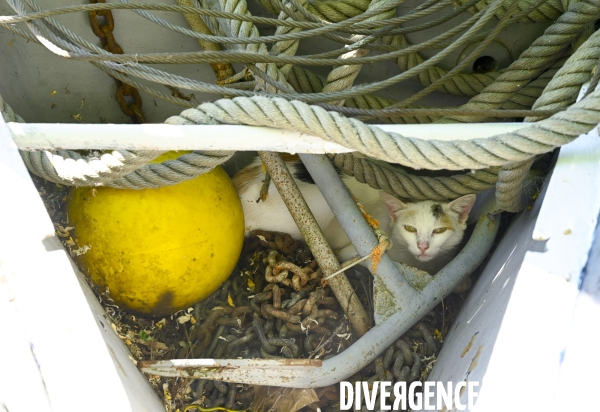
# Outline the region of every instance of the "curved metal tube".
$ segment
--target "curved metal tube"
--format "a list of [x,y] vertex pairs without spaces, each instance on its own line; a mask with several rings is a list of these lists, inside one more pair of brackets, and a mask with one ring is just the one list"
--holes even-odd
[[[333,166],[326,155],[300,154],[300,158],[308,170],[311,176],[319,188],[323,196],[358,253],[362,257],[370,254],[373,249],[378,245],[378,241],[371,228],[356,205],[352,197]],[[384,253],[377,268],[376,276],[387,286],[386,290],[390,295],[398,308],[404,307],[402,303],[413,298],[416,292],[403,277],[398,269],[396,262],[392,261],[388,255]],[[407,266],[402,264],[404,270],[413,270]]]
[[[479,218],[473,233],[464,249],[444,268],[433,279],[420,293],[412,293],[403,300],[403,308],[397,308],[386,320],[372,328],[356,342],[342,353],[325,361],[297,359],[275,360],[251,359],[253,360],[215,359],[153,361],[139,362],[140,371],[163,376],[208,379],[262,385],[273,385],[285,387],[311,388],[327,386],[338,382],[351,376],[368,364],[403,334],[438,303],[438,299],[447,295],[469,274],[481,263],[491,248],[498,229],[498,216],[487,213],[494,210],[495,202],[491,202],[486,209],[486,213]],[[385,287],[397,293],[402,293],[401,288],[406,288],[407,282],[401,277],[395,278],[389,273],[381,278]],[[340,217],[346,214],[349,208],[341,211]]]

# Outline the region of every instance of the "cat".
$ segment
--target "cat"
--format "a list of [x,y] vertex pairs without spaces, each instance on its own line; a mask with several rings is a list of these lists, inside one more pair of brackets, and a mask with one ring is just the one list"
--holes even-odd
[[[467,226],[467,220],[476,198],[475,194],[466,195],[448,203],[432,201],[404,202],[384,192],[372,188],[348,176],[343,176],[342,180],[371,216],[379,221],[380,226],[391,238],[393,245],[387,252],[392,260],[404,263],[432,274],[436,273],[442,268],[455,256]],[[268,196],[265,201],[259,201],[259,194],[265,175],[261,160],[257,158],[249,165],[233,175],[233,181],[241,200],[244,213],[246,234],[256,229],[289,233],[294,239],[304,240],[300,232],[273,183],[269,187]],[[296,156],[286,155],[284,159],[317,222],[322,229],[327,240],[341,263],[357,255],[356,251],[301,161]]]

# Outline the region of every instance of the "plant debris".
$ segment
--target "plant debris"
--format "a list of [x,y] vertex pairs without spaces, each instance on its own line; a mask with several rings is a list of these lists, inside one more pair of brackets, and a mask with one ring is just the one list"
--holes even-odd
[[[306,245],[296,241],[286,234],[256,231],[246,241],[238,265],[228,280],[208,298],[189,308],[160,319],[134,315],[120,308],[106,295],[91,285],[118,335],[128,347],[133,361],[197,358],[303,358],[328,359],[348,348],[356,339],[350,328],[349,323]],[[451,294],[370,364],[348,380],[353,381],[413,381],[425,379],[435,364],[438,353],[465,295]],[[169,412],[219,407],[234,410],[256,409],[260,387],[251,385],[145,375]],[[57,234],[68,251],[72,243],[64,208],[69,188],[33,177],[55,226]],[[372,289],[371,276],[361,269],[346,271],[349,281],[368,313],[372,313]],[[339,386],[332,385],[315,391],[317,400],[299,411],[333,411],[339,409]]]

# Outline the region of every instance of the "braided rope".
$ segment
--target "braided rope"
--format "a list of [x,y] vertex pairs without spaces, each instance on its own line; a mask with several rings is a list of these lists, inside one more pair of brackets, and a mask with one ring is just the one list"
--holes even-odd
[[[274,44],[271,50],[271,54],[278,55],[286,55],[288,56],[295,55],[299,45],[299,39],[294,39],[296,40],[281,41]],[[275,35],[299,32],[302,29],[282,26],[278,26],[276,30]],[[281,64],[277,65],[286,78],[292,67],[292,64]],[[295,21],[295,19],[283,12],[281,12],[278,17],[280,20]],[[302,7],[306,6],[308,0],[300,0],[299,2]]]
[[[154,81],[163,83],[164,84],[169,84],[172,86],[187,88],[193,90],[199,90],[200,85],[197,83],[193,83],[197,86],[194,88],[186,87],[191,85],[191,83],[184,84],[182,83],[175,85],[171,82],[166,82],[167,76],[171,81],[175,77],[169,77],[167,73],[156,71],[154,77],[150,78],[147,72],[145,78]],[[238,37],[234,38],[230,36],[230,37],[218,39],[213,37],[207,36],[209,37],[203,37],[210,42],[210,38],[211,39],[216,42],[219,41],[225,42],[226,40],[231,42],[235,42],[237,41],[241,42],[246,41],[262,41],[262,39],[246,37]],[[209,15],[213,16],[217,16],[217,15],[221,16],[226,14],[229,15],[229,19],[235,19],[231,16],[236,16],[240,19],[254,19],[253,21],[257,23],[258,19],[248,15],[243,15],[243,16],[239,14],[237,15],[233,13],[217,14],[219,13],[224,13],[215,11]],[[157,5],[156,9],[173,10],[177,10],[188,13],[189,9],[185,9],[180,7],[175,9],[173,6],[166,7],[168,6],[160,7]],[[208,91],[212,93],[226,93],[224,90],[215,88],[207,89],[206,85],[202,85],[203,90]],[[199,34],[189,30],[182,30],[180,27],[177,31],[183,33],[190,36],[195,35]],[[176,28],[173,25],[167,26],[165,22],[160,24],[165,24],[165,27],[169,27],[172,30]],[[73,7],[69,8],[69,10],[80,10],[78,9],[83,6],[79,6],[79,8]],[[349,27],[345,26],[339,26],[338,29],[349,29]],[[201,10],[197,9],[198,12],[202,11],[202,13],[206,12],[208,14],[209,10]],[[227,58],[224,52],[220,59],[227,59]],[[121,68],[123,65],[115,65],[111,67],[117,68],[117,67]],[[135,73],[134,69],[132,74],[131,72],[130,75],[138,75],[141,73]],[[119,6],[126,6],[131,7],[135,5],[122,4],[124,5]],[[78,53],[71,53],[72,57],[78,55]],[[152,22],[157,22],[161,19],[153,19]],[[361,95],[361,93],[357,90],[355,95]],[[232,91],[232,94],[238,93],[244,95],[241,93],[236,91]],[[348,93],[343,98],[351,97]],[[286,20],[287,23],[292,23],[292,20]],[[134,58],[138,55],[136,53],[133,57],[129,55],[129,57]],[[326,32],[320,31],[317,33],[323,34]],[[317,27],[315,26],[302,26],[305,27]],[[387,23],[381,22],[381,26]],[[304,22],[295,21],[299,24]],[[140,5],[140,7],[146,7],[147,6]],[[66,12],[66,7],[62,12]],[[369,21],[364,23],[369,25]],[[263,57],[266,57],[266,55],[259,55]],[[116,5],[109,5],[108,6],[112,7]],[[393,19],[388,20],[391,22],[392,20],[397,21]],[[339,99],[338,97],[334,97],[334,99]],[[316,30],[313,34],[317,34]],[[184,103],[179,101],[179,104]],[[278,83],[283,84],[282,81]],[[266,21],[266,19],[260,21]],[[301,27],[300,25],[295,27]],[[210,54],[204,54],[207,56]],[[357,17],[362,17],[360,16],[354,16]],[[331,27],[334,26],[332,23]],[[63,31],[62,27],[60,30]],[[468,2],[464,4],[469,4]],[[375,22],[370,22],[372,24]],[[325,99],[321,101],[326,101]],[[360,20],[356,20],[357,22]],[[272,22],[269,24],[273,24]],[[172,62],[173,60],[169,61]],[[280,22],[283,23],[283,21]],[[533,4],[535,3],[530,3]],[[363,13],[366,14],[368,13]],[[44,14],[47,15],[49,14]],[[8,21],[10,20],[5,20]],[[362,23],[357,23],[360,24]],[[376,27],[378,26],[373,26]],[[181,79],[176,79],[179,80]]]
[[526,128],[485,139],[463,140],[458,141],[422,140],[387,132],[354,119],[349,119],[333,112],[328,112],[317,106],[310,106],[302,102],[258,96],[250,98],[221,99],[213,103],[204,103],[197,108],[183,111],[180,116],[172,117],[165,122],[173,122],[179,117],[196,124],[241,124],[279,128],[304,132],[353,149],[367,156],[417,169],[424,168],[432,170],[447,169],[451,170],[478,169],[502,165],[510,162],[526,160],[535,155],[548,152],[571,141],[580,135],[587,132],[600,123],[600,91],[596,91],[566,110]]
[[[280,84],[291,87],[287,82],[284,75],[274,63],[257,63],[254,67],[249,67],[257,79],[260,89],[264,90],[270,93],[276,93],[280,90],[271,85],[257,74],[257,69],[263,72]],[[230,30],[233,37],[253,37],[257,38],[260,37],[259,31],[253,23],[246,21],[242,21],[228,20]],[[251,16],[245,0],[219,0],[220,7],[224,11],[246,16]],[[244,51],[258,54],[269,55],[267,48],[263,42],[258,44],[252,44],[240,45]]]
[[[556,61],[586,27],[597,19],[600,14],[600,4],[594,0],[584,0],[576,3],[565,13],[560,16],[554,24],[548,27],[543,35],[536,39],[524,53],[514,62],[495,81],[467,103],[460,108],[469,109],[495,109],[500,107],[506,102],[520,89]],[[485,117],[446,117],[437,121],[440,123],[471,122],[479,122],[484,121]]]
[[[146,164],[163,153],[156,151],[142,151],[134,152],[123,150],[100,154],[92,154],[84,156],[78,152],[70,150],[46,151],[20,151],[22,158],[29,171],[49,181],[70,186],[106,186],[116,188],[138,189],[153,188],[176,184],[182,181],[188,180],[207,172],[231,158],[234,152],[216,151],[196,151],[159,164]],[[5,121],[25,123],[12,109],[0,95],[0,110]]]
[[[582,45],[575,52],[557,72],[534,105],[533,109],[556,109],[566,107],[575,101],[582,85],[591,79],[594,67],[598,68],[598,59],[600,55],[600,32],[596,32]],[[525,207],[528,200],[518,194],[523,192],[526,177],[532,164],[532,160],[528,161],[510,163],[503,166],[503,170],[499,173],[496,191],[496,197],[498,201],[498,206],[507,211],[518,211]],[[535,121],[540,119],[526,117],[525,121]]]
[[[539,98],[534,104],[533,108],[538,109],[557,109],[565,107],[574,102],[583,84],[591,79],[594,67],[598,66],[600,54],[600,31],[597,31],[569,58],[568,63],[562,66],[548,84]],[[536,121],[536,118],[526,118],[525,121]]]
[[301,67],[297,65],[293,65],[287,76],[288,81],[296,91],[304,93],[316,93],[322,91],[323,86],[325,79],[309,70]]
[[523,88],[518,91],[511,99],[502,105],[502,108],[507,110],[518,109],[528,109],[532,107],[537,99],[538,99],[550,81],[558,71],[565,63],[569,57],[563,57],[555,62],[553,65],[536,79],[532,81]]
[[[363,165],[355,169],[343,168],[348,175],[356,177],[361,183],[369,183],[371,187],[380,187],[375,176],[374,170],[380,170],[380,175],[385,176],[383,189],[389,193],[393,193],[407,199],[418,199],[418,193],[428,193],[420,199],[438,198],[440,192],[447,198],[456,198],[452,195],[464,188],[464,185],[457,185],[450,181],[445,184],[438,184],[437,178],[425,180],[408,174],[401,174],[394,171],[382,171],[380,167],[364,159],[359,159],[365,162],[356,161],[356,165]],[[351,86],[362,66],[345,66],[334,69],[329,75],[326,83],[318,76],[306,70],[296,70],[296,78],[307,79],[303,82],[294,82],[297,86],[296,90],[306,87],[320,91],[333,91],[345,89]],[[337,102],[337,104],[342,104],[351,107],[382,108],[393,104],[394,101],[375,96],[367,95],[365,96],[357,96],[351,99]],[[355,57],[361,57],[367,54],[368,50],[362,49],[345,54],[340,58]],[[344,156],[348,161],[344,163],[347,167],[354,159],[354,155]],[[387,17],[388,13],[382,13],[372,19],[381,19]],[[358,41],[363,40],[366,36],[356,36],[352,39]],[[451,186],[455,188],[452,194],[447,188]],[[432,185],[436,186],[439,191],[433,190]],[[418,192],[410,189],[419,188]],[[410,190],[403,190],[406,186]],[[472,186],[467,191],[473,190]],[[365,175],[365,166],[367,170]]]
[[132,152],[121,150],[96,156],[83,156],[77,152],[71,151],[19,151],[29,171],[47,180],[57,183],[70,186],[104,186],[122,189],[134,189],[138,190],[173,185],[196,177],[213,169],[231,158],[234,152],[204,151],[197,151],[158,164],[146,164],[157,157],[161,152]]
[[[314,93],[322,91],[325,79],[307,69],[294,65],[286,77],[288,81],[296,91],[304,93]],[[363,95],[347,99],[344,104],[345,107],[376,110],[385,108],[397,104],[396,100],[386,98],[374,95]],[[404,124],[412,124],[431,123],[435,118],[429,115],[403,116],[380,116],[377,118],[391,123]]]
[[[183,15],[190,27],[193,31],[205,34],[213,34],[209,27],[199,15],[188,13],[184,13]],[[222,81],[236,74],[235,71],[230,63],[212,63],[211,67],[218,81]],[[202,50],[219,51],[223,50],[222,46],[217,43],[205,41],[200,39],[196,39]],[[193,7],[195,3],[191,0],[177,0],[178,5]]]
[[[113,65],[112,67],[119,68],[122,72],[127,72],[131,75],[139,76],[152,81],[161,82],[177,87],[183,87],[192,90],[205,90],[214,93],[228,93],[225,91],[216,87],[208,88],[206,84],[201,85],[197,82],[190,83],[189,81],[182,82],[182,79],[176,78],[177,84],[174,83],[175,76],[170,76],[171,81],[167,82],[165,80],[165,73],[159,71],[153,70],[151,76],[149,70],[141,65],[137,66],[135,68],[127,68],[122,65]],[[343,98],[347,98],[353,95],[358,95],[363,94],[358,87],[356,90],[353,90],[344,94]],[[382,84],[381,87],[386,87],[383,85],[390,85],[401,80],[401,78],[397,78],[392,81]],[[121,56],[118,58],[129,58],[137,60],[139,56],[137,54],[130,56]],[[243,95],[242,91],[237,91],[231,90],[231,94]],[[253,56],[269,57],[265,55],[249,54]],[[71,53],[72,58],[79,55],[78,53]],[[91,55],[86,55],[84,53],[86,59],[92,59]],[[209,53],[203,53],[203,56],[207,56],[212,55]],[[250,40],[250,38],[240,38],[240,43],[243,39]],[[103,56],[94,56],[96,57],[107,58]],[[337,99],[343,97],[332,97],[332,98]],[[110,60],[115,60],[114,55]],[[176,61],[170,58],[170,62]],[[293,35],[302,33],[292,33]],[[144,71],[143,76],[142,75],[141,71]],[[323,102],[329,99],[324,99]],[[250,16],[245,17],[250,18]]]
[[[105,185],[130,173],[134,170],[139,169],[158,156],[162,152],[148,151],[139,152],[119,151],[85,157],[77,152],[61,150],[56,152],[46,151],[20,151],[21,155],[26,166],[31,172],[45,179],[56,183],[68,185]],[[24,119],[17,115],[0,95],[0,110],[5,121],[25,123]]]
[[[578,36],[580,31],[588,24],[595,19],[593,9],[583,7],[573,11],[578,14],[583,10],[591,13],[579,20],[560,17],[565,21],[557,22],[558,26],[554,27],[554,31],[547,31],[545,35],[537,40],[538,48],[528,50],[531,54],[530,58],[545,57],[549,59],[557,58],[544,49],[546,45],[553,44],[562,34],[566,35],[561,40],[563,46],[574,42],[573,38]],[[504,71],[481,74],[458,74],[439,87],[439,90],[457,95],[476,96],[489,86],[503,88],[502,84],[494,83],[504,81],[508,78],[515,78],[515,72],[498,79]],[[515,105],[508,105],[512,108],[523,107],[530,107],[533,102],[531,96],[540,96],[531,90],[541,91],[547,82],[548,76],[539,76],[540,81],[533,88],[521,91],[517,89],[510,98],[509,102],[515,101]],[[418,73],[417,78],[423,85],[428,86],[447,74],[447,70],[434,66]],[[404,71],[417,67],[425,61],[417,52],[399,57],[397,61],[400,68]],[[404,36],[398,35],[387,41],[392,45],[406,47],[410,45]],[[523,75],[519,76],[521,85],[534,78],[536,74],[527,73],[523,79]],[[519,70],[532,69],[531,60],[526,60]],[[569,30],[565,30],[566,25],[574,25]],[[542,66],[546,61],[542,60],[537,63]],[[523,10],[523,2],[517,6]],[[483,10],[480,2],[477,10]],[[509,70],[516,70],[513,64]],[[486,92],[492,92],[488,88]]]
[[460,174],[447,177],[431,177],[414,175],[398,168],[394,168],[376,161],[347,154],[331,154],[329,156],[335,166],[339,167],[345,174],[355,177],[357,181],[368,184],[372,187],[407,200],[430,200],[445,201],[454,199],[467,194],[478,193],[491,188],[496,184],[500,168],[496,167],[477,171],[470,173]]
[[[462,96],[474,96],[480,93],[483,89],[491,84],[500,76],[501,72],[490,72],[485,74],[477,73],[469,74],[461,73],[457,75],[450,80],[439,86],[438,90],[447,93]],[[419,73],[416,78],[422,85],[428,86],[446,75],[447,71],[438,66],[434,66]],[[397,64],[402,71],[406,71],[421,64],[425,61],[418,53],[412,53],[408,55],[397,58]],[[392,37],[390,44],[396,46],[403,46],[407,47],[410,45],[403,35],[397,35]]]
[[316,0],[312,0],[307,7],[308,11],[320,19],[333,22],[338,22],[361,14],[365,12],[371,2],[370,0],[326,0],[322,1]]
[[[391,168],[370,159],[355,156],[351,154],[333,154],[329,156],[333,163],[348,175],[356,178],[359,182],[367,184],[371,187],[408,200],[451,200],[466,194],[479,193],[494,186],[497,180],[498,167],[450,177],[426,177],[416,176],[397,168]],[[294,65],[288,76],[288,80],[296,90],[306,93],[320,92],[323,87],[324,79],[311,71]],[[345,100],[345,106],[369,109],[380,109],[393,105],[396,101],[373,95],[364,95]],[[434,118],[427,116],[419,116],[409,117],[387,117],[390,122],[410,124],[419,123],[431,123]]]
[[[333,92],[343,90],[350,88],[362,68],[362,65],[345,65],[333,69],[329,74],[323,88],[323,92]],[[368,54],[369,50],[363,48],[351,51],[340,56],[340,60],[359,57],[363,57]],[[378,21],[393,17],[397,10],[391,9],[366,19],[365,22]],[[372,0],[367,9],[367,11],[376,9],[390,2],[389,0]],[[350,38],[356,43],[363,40],[367,37],[363,35],[355,35]],[[343,105],[344,99],[330,103],[338,105]]]
[[[346,100],[344,107],[367,109],[384,109],[397,103],[397,101],[373,95],[365,95],[363,96],[359,96]],[[423,124],[432,123],[436,117],[429,115],[419,115],[409,116],[405,115],[399,116],[390,115],[386,116],[379,115],[378,119],[382,119],[391,123],[398,124]],[[410,106],[412,108],[422,108],[424,107]]]
[[97,155],[83,156],[76,151],[19,151],[29,171],[47,180],[57,183],[70,186],[104,186],[122,189],[134,189],[138,190],[173,185],[196,177],[213,169],[231,158],[234,152],[216,151],[197,151],[157,164],[147,164],[162,152],[131,152],[123,150]]
[[[460,108],[467,109],[495,109],[503,105],[532,79],[539,75],[550,65],[557,60],[574,41],[581,41],[581,35],[597,18],[600,13],[600,4],[594,0],[570,1],[568,11],[560,16],[555,23],[548,28],[542,36],[535,40],[529,48],[502,74],[490,85]],[[519,210],[524,204],[521,199],[523,187],[530,164],[525,162],[526,158],[518,159],[514,158],[506,164],[498,181],[496,191],[498,205],[501,209],[514,211]],[[550,125],[550,130],[557,131],[565,128],[566,124],[561,125],[557,122],[566,120],[564,111],[541,122]],[[484,121],[486,117],[465,117],[451,116],[435,121],[441,123],[468,122],[475,122]],[[571,130],[583,130],[578,128],[581,124],[576,120],[570,124]],[[586,119],[589,113],[580,112],[572,119]],[[550,145],[560,146],[559,141],[567,136],[563,136]],[[523,150],[523,148],[515,145],[511,149]],[[584,129],[580,134],[589,131]],[[574,60],[569,59],[568,63]]]
[[[448,178],[425,178],[410,175],[406,173],[384,169],[380,166],[365,159],[356,159],[351,155],[341,155],[333,159],[348,175],[353,176],[363,183],[367,183],[371,186],[407,199],[423,200],[427,199],[446,200],[456,198],[463,194],[480,192],[493,186],[497,178],[496,174],[485,172],[477,172],[489,179],[486,183],[476,179],[480,176],[456,176]],[[302,84],[298,81],[290,83],[296,84],[296,91],[307,86],[312,90],[320,91],[329,87],[330,91],[340,90],[350,87],[354,79],[360,70],[361,66],[348,66],[335,69],[338,73],[331,72],[328,80],[338,75],[337,83],[328,83],[323,89],[323,83],[319,76],[315,75],[306,70],[296,69],[295,78],[306,79]],[[346,101],[346,105],[350,107],[356,107],[381,108],[392,105],[394,101],[375,96],[368,95],[355,97]],[[364,49],[351,52],[341,57],[362,57],[368,52]],[[365,36],[356,36],[356,41],[361,40]],[[383,18],[384,14],[376,17]],[[408,122],[401,118],[402,122]],[[379,184],[379,180],[384,184]]]
[[[187,116],[211,123],[253,124],[298,129],[353,148],[366,155],[416,168],[459,170],[493,168],[470,174],[453,176],[450,181],[412,176],[406,173],[382,169],[372,160],[349,155],[334,157],[334,162],[340,162],[359,179],[406,198],[449,198],[490,187],[490,179],[498,179],[497,193],[502,196],[517,189],[500,190],[521,185],[532,155],[546,152],[571,140],[597,123],[597,93],[592,94],[568,110],[531,127],[511,134],[465,142],[422,141],[390,133],[315,107],[276,98],[240,98],[228,102],[220,101],[198,107],[205,115],[187,113],[166,122],[190,122]],[[159,154],[155,152],[115,152],[98,156],[85,156],[69,151],[26,153],[23,158],[30,168],[64,184],[100,184],[130,188],[157,187],[191,178],[231,157],[231,152],[196,152],[163,164],[140,165]],[[571,45],[583,41],[589,33],[583,33],[597,17],[599,5],[592,0],[551,0],[546,3],[569,10],[507,70],[522,83],[505,85],[508,76],[497,74],[487,76],[497,78],[480,80],[478,86],[461,84],[457,89],[461,94],[473,93],[474,87],[496,98],[478,96],[468,103],[475,105],[483,102],[481,107],[518,105],[528,106],[559,67],[557,63],[547,69]],[[293,56],[296,52],[301,26],[313,31],[309,23],[319,20],[339,21],[360,17],[356,21],[364,25],[388,19],[394,13],[393,9],[381,12],[381,7],[398,0],[349,0],[313,2],[290,0],[284,5],[278,0],[270,0],[273,10],[280,12],[279,21],[298,24],[279,24],[272,54]],[[292,87],[305,93],[318,93],[323,91],[322,79],[308,71],[291,66],[292,61],[247,63],[261,89],[268,92],[287,91]],[[219,0],[222,11],[244,17],[239,20],[227,19],[229,39],[258,39],[259,35],[244,0]],[[364,62],[357,61],[337,67],[331,72],[326,86],[333,91],[349,89]],[[392,100],[370,95],[348,93],[337,98],[345,98],[347,107],[383,108],[395,104]],[[366,56],[368,43],[381,35],[377,30],[383,22],[372,34],[353,35],[353,51],[342,55],[341,59]],[[582,79],[590,77],[588,57],[585,61],[570,68],[577,78],[561,74],[570,93]],[[242,43],[236,48],[258,55],[269,56],[265,42]],[[130,67],[107,63],[102,67],[118,69],[133,76],[142,72],[159,78],[162,73],[148,68],[139,68],[139,73],[127,72]],[[495,3],[485,9],[485,16],[502,16],[507,6]],[[312,11],[327,8],[321,4],[344,4],[349,6],[327,15]],[[387,118],[397,122],[432,122],[432,117]],[[294,13],[312,13],[306,25],[300,25],[301,16]],[[519,9],[525,11],[536,2],[529,0],[520,2]],[[474,116],[445,119],[451,121],[473,121]],[[3,115],[7,117],[10,108],[2,101]],[[427,62],[421,61],[424,70],[435,71]],[[482,11],[486,1],[480,3],[474,8]],[[322,34],[338,39],[327,31],[321,30]],[[74,164],[77,171],[64,171]],[[90,47],[71,35],[83,47]],[[401,29],[393,29],[390,33],[402,33]],[[515,72],[527,74],[522,79]],[[461,0],[464,6],[472,0]],[[68,49],[68,43],[57,43]],[[549,87],[546,100],[552,95]],[[493,170],[502,165],[503,171]],[[584,46],[592,50],[588,41]],[[206,37],[207,42],[216,37]],[[405,47],[400,43],[392,46]],[[59,31],[64,29],[55,24]]]
[[[545,3],[528,14],[522,19],[536,22],[543,21],[554,20],[563,13],[565,9],[561,0],[550,0]],[[475,13],[488,6],[493,0],[482,0],[468,10],[470,11],[468,12]],[[522,11],[527,9],[537,1],[535,0],[521,0],[518,6],[518,11]],[[502,7],[502,9],[495,14],[498,19],[502,18],[508,9],[508,5]],[[461,4],[465,4],[469,0],[457,0]]]
[[60,150],[58,151],[20,151],[24,163],[31,172],[49,181],[70,186],[93,186],[110,185],[114,181],[122,178],[143,166],[158,156],[161,152],[144,152],[114,151],[98,155],[82,156],[79,152],[68,150]]
[[134,189],[157,188],[165,186],[174,185],[183,181],[189,180],[208,172],[230,159],[235,152],[223,151],[193,151],[195,152],[183,155],[176,159],[163,162],[159,164],[148,164],[129,174],[108,184],[106,186],[122,189]]
[[1,95],[0,96],[0,111],[6,123],[7,122],[16,122],[25,123],[25,122],[22,117],[21,117],[15,113],[14,112],[10,106],[5,102]]
[[498,175],[498,181],[496,184],[496,198],[498,207],[502,210],[510,212],[517,212],[525,208],[529,200],[524,190],[524,185],[529,174],[529,171],[534,161],[534,157],[528,160],[517,162],[511,162],[504,165]]
[[[429,199],[442,201],[456,198],[466,194],[478,193],[493,187],[497,181],[499,168],[492,168],[449,177],[426,177],[416,176],[397,168],[391,168],[370,159],[355,156],[351,154],[331,154],[329,156],[333,163],[348,175],[356,178],[359,182],[368,184],[372,187],[407,200],[425,200]],[[299,66],[293,66],[288,76],[288,80],[295,90],[307,93],[321,92],[325,80],[320,76]],[[393,105],[396,101],[372,95],[366,95],[345,100],[345,106],[372,109],[380,109]],[[394,123],[431,123],[433,118],[425,116],[413,117],[390,117],[389,120]]]
[[[474,96],[481,92],[483,89],[495,81],[504,70],[496,72],[467,74],[465,73],[456,73],[435,88],[440,91],[457,95]],[[436,66],[425,68],[414,77],[425,86],[430,86],[448,75],[448,71]],[[517,21],[519,17],[525,15],[529,11],[534,10],[539,0],[528,4],[521,2],[511,6],[497,5],[502,8],[501,19],[508,19],[512,13],[507,14],[508,10],[516,9],[517,14],[504,24],[511,24],[510,21]],[[425,62],[425,61],[418,52],[414,52],[407,55],[398,56],[397,63],[401,70],[406,71],[418,66]],[[384,38],[384,43],[397,48],[405,48],[411,46],[402,34]],[[477,2],[463,1],[463,8],[467,7]],[[484,7],[478,7],[477,12],[484,11],[488,4]],[[486,36],[484,34],[475,37]],[[454,11],[460,11],[460,8]]]

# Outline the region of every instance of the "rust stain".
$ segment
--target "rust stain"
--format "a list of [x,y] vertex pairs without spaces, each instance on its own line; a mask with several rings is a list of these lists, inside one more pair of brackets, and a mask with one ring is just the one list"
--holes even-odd
[[[220,364],[210,365],[201,365],[197,366],[187,365],[171,365],[167,367],[175,371],[184,371],[191,374],[200,373],[217,370],[235,369],[242,370],[247,368],[264,369],[275,367],[271,362],[265,364],[260,362],[255,363],[249,362],[245,365]],[[281,360],[275,360],[275,362],[283,366],[296,367],[322,367],[322,360],[318,359],[283,359]],[[138,362],[138,369],[154,369],[153,366],[164,364],[165,361],[142,361]]]
[[[459,396],[463,396],[462,395],[465,391],[466,390],[466,386],[462,386],[460,391]],[[469,383],[465,380],[464,382],[468,384]]]
[[281,359],[283,360],[278,360],[278,362],[284,365],[289,366],[302,366],[307,367],[305,366],[321,367],[322,365],[322,360],[318,359]]
[[480,356],[482,351],[483,345],[480,345],[472,361],[471,360],[471,364],[469,367],[468,371],[469,373],[473,371],[478,364],[478,360]]
[[139,361],[138,364],[139,367],[147,367],[152,366],[162,361]]
[[479,332],[476,332],[472,337],[471,339],[464,349],[461,355],[461,358],[463,358],[470,349],[473,343],[475,338]]

